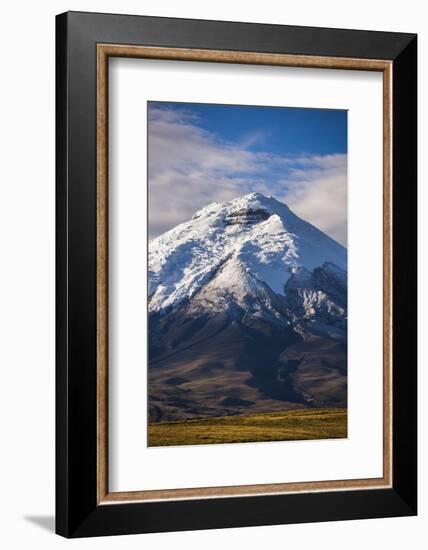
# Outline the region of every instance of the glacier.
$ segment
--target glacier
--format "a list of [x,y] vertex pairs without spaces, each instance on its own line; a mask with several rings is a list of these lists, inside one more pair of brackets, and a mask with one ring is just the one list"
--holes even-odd
[[[344,247],[311,224],[298,217],[284,204],[272,197],[267,197],[259,193],[252,193],[227,202],[213,202],[199,211],[190,219],[149,242],[149,312],[165,311],[192,297],[222,268],[223,274],[218,281],[226,289],[232,285],[239,287],[239,279],[247,273],[253,278],[263,282],[276,294],[285,295],[285,285],[293,273],[303,268],[310,271],[328,262],[346,271],[347,265],[347,252]],[[224,273],[226,262],[229,266]]]

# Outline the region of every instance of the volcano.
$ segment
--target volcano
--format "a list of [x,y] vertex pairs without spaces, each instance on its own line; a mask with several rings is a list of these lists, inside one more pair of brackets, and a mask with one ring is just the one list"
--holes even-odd
[[346,407],[347,395],[347,251],[342,245],[294,213],[284,204],[272,197],[253,193],[225,202],[212,203],[195,213],[192,218],[149,242],[149,376],[149,419],[152,423],[313,407]]

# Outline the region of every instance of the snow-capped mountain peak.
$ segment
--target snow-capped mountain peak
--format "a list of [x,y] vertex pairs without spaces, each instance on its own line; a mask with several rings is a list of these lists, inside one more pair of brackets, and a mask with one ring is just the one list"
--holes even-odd
[[150,298],[149,311],[161,313],[191,299],[207,285],[217,301],[222,294],[234,297],[232,289],[236,291],[235,299],[239,301],[254,284],[262,294],[265,290],[268,295],[285,296],[285,285],[292,275],[302,268],[310,271],[328,262],[342,270],[346,270],[347,256],[346,249],[312,225],[298,217],[284,204],[272,197],[267,197],[259,193],[253,193],[225,202],[212,203],[197,211],[192,218],[149,242],[149,292]]

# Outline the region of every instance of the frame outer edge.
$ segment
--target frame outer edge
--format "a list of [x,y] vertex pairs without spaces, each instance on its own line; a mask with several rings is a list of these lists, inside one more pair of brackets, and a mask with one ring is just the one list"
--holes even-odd
[[412,40],[393,62],[393,119],[394,123],[393,144],[393,273],[394,280],[393,295],[393,324],[394,383],[393,448],[394,463],[393,487],[414,513],[417,514],[417,35]]
[[55,36],[56,48],[55,68],[56,74],[56,95],[55,106],[56,128],[56,165],[55,169],[56,181],[56,295],[56,378],[55,382],[56,392],[56,421],[55,425],[56,439],[56,460],[55,475],[56,481],[55,504],[55,530],[57,534],[64,536],[69,535],[68,476],[69,467],[68,460],[68,280],[67,276],[68,268],[68,236],[67,231],[68,209],[67,192],[68,120],[67,74],[68,70],[67,55],[67,13],[56,16]]
[[[84,34],[94,34],[100,26],[127,34],[126,44],[140,44],[142,35],[146,46],[216,49],[277,53],[279,45],[291,55],[300,55],[330,57],[352,57],[369,60],[374,59],[393,60],[412,40],[415,35],[411,33],[393,32],[370,30],[316,27],[263,23],[153,16],[88,12],[80,11],[69,11],[70,22],[80,27]],[[225,41],[234,45],[226,47],[216,45]],[[100,43],[103,38],[96,38]],[[114,44],[122,41],[113,40]],[[253,45],[248,48],[248,42]]]
[[[68,118],[76,105],[76,59],[86,60],[81,72],[89,80],[83,83],[84,110],[88,110],[92,100],[86,95],[91,87],[89,70],[94,61],[86,61],[90,48],[98,41],[104,41],[104,21],[137,20],[147,26],[149,19],[155,25],[176,22],[183,28],[190,22],[182,19],[152,18],[69,12],[56,17],[56,89],[57,93],[56,120],[57,257],[56,264],[57,287],[56,332],[57,337],[56,424],[57,445],[56,498],[56,532],[62,536],[73,537],[160,531],[302,522],[307,521],[326,521],[324,510],[338,501],[348,505],[335,511],[328,519],[356,519],[366,517],[388,517],[416,514],[416,473],[415,404],[406,413],[405,408],[415,398],[416,372],[411,368],[411,380],[406,383],[403,347],[398,346],[400,375],[398,380],[394,364],[394,406],[399,396],[400,422],[394,421],[394,471],[393,490],[353,491],[352,499],[348,492],[301,495],[281,495],[265,497],[202,500],[161,503],[96,506],[95,489],[89,483],[94,478],[92,468],[92,443],[89,452],[89,472],[82,481],[78,478],[81,456],[75,464],[70,448],[82,456],[85,450],[76,438],[75,430],[80,426],[81,416],[77,419],[69,412],[76,412],[76,384],[87,380],[92,384],[92,375],[85,375],[85,380],[80,380],[82,367],[71,378],[68,368],[69,353],[68,348],[68,256],[72,257],[73,249],[68,249],[71,232],[68,228],[68,216],[80,214],[68,206],[68,167],[72,168],[73,153],[68,151],[68,136],[77,125]],[[413,145],[416,141],[416,109],[405,105],[406,101],[415,102],[416,96],[416,58],[416,36],[393,33],[374,33],[390,44],[390,52],[394,50],[392,43],[395,36],[398,43],[407,44],[398,54],[382,58],[394,61],[394,152],[400,151],[396,138],[398,121],[402,123],[403,132]],[[394,153],[394,188],[393,192],[394,220],[408,221],[415,212],[416,150],[409,157],[397,159]],[[407,305],[396,301],[397,292],[394,288],[394,319],[398,311],[409,314],[410,326],[405,335],[406,343],[414,343],[415,339],[410,330],[415,324],[415,294],[411,291]],[[317,512],[309,506],[309,519],[301,519],[294,510],[288,518],[289,504],[310,496],[310,502],[325,503]],[[393,280],[415,282],[415,249],[412,245],[406,253],[411,264],[401,269],[401,277]],[[283,513],[266,522],[260,506],[263,501],[270,507],[276,502],[284,502]],[[394,276],[400,273],[397,251],[402,255],[404,242],[395,240],[394,245]],[[214,501],[220,501],[221,509],[229,509],[230,518],[224,510],[220,516],[211,520],[198,510],[213,511],[220,507]],[[196,514],[195,521],[176,525],[186,509]],[[231,512],[231,500],[249,510],[250,518],[243,516],[241,511]],[[405,194],[406,167],[410,169],[410,193]],[[92,389],[83,391],[82,403],[87,406]],[[411,77],[406,89],[401,81],[407,70]],[[397,327],[394,321],[394,360],[397,348]],[[408,229],[406,235],[415,238],[415,222]],[[88,426],[83,437],[84,442],[95,430]],[[403,210],[398,212],[397,198],[406,202]],[[406,447],[398,449],[396,444],[403,437]],[[122,27],[116,34],[128,36]],[[70,34],[75,52],[70,53]],[[79,481],[77,491],[70,481]],[[88,175],[85,166],[81,171],[86,179]],[[397,91],[403,96],[396,103]],[[229,22],[230,28],[241,24]],[[411,116],[406,126],[404,117]],[[399,229],[394,226],[394,239]],[[403,189],[398,189],[397,182],[401,182]],[[382,503],[387,507],[379,512]],[[75,94],[70,102],[69,93]],[[268,29],[271,25],[258,25]],[[255,31],[258,24],[251,24]],[[128,512],[132,517],[123,516]]]

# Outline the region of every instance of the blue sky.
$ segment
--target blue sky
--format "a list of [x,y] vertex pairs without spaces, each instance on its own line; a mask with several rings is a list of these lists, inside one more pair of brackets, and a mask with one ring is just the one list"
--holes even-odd
[[268,151],[275,154],[330,154],[347,152],[347,111],[337,110],[270,107],[172,103],[156,103],[158,107],[179,112],[185,110],[194,115],[201,127],[217,136],[221,141],[248,145],[248,150],[259,151]]
[[149,237],[154,237],[191,217],[195,211],[211,202],[228,200],[255,191],[270,195],[286,203],[297,214],[315,225],[346,246],[347,204],[347,111],[335,110],[159,102],[148,102],[149,196]]

